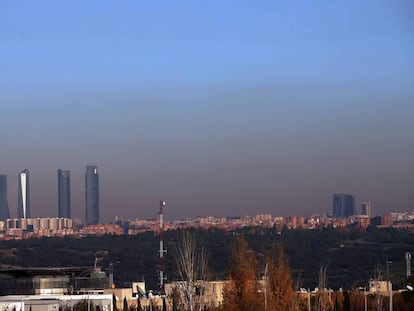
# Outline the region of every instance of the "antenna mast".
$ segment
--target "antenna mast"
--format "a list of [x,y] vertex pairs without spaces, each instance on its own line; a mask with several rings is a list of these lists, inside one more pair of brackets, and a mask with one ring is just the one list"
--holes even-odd
[[164,249],[164,240],[163,242],[164,236],[164,225],[163,214],[163,210],[166,204],[165,201],[161,200],[160,203],[159,219],[160,229],[159,233],[160,247],[159,252],[160,264],[159,281],[160,289],[159,287],[160,295],[164,295],[165,294],[164,285],[164,279],[165,281],[164,272],[164,258],[163,260],[164,254],[164,253],[168,252]]

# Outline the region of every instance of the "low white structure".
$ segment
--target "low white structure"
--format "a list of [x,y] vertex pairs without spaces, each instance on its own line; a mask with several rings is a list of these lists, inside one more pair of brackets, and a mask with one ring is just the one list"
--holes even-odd
[[91,311],[97,310],[104,311],[113,311],[113,306],[112,302],[113,296],[108,294],[85,294],[83,295],[34,295],[22,296],[16,295],[0,296],[0,310],[33,311],[58,311],[60,307],[63,309],[67,306],[70,310],[76,303],[84,301],[94,307]]

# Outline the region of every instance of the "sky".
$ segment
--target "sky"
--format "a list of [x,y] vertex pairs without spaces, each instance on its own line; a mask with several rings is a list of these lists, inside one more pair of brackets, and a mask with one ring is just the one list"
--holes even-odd
[[225,216],[241,216],[267,213],[280,216],[331,213],[333,193],[355,194],[358,210],[362,201],[371,200],[374,214],[382,214],[393,211],[414,211],[414,4],[411,0],[323,1],[196,1],[7,1],[0,1],[0,174],[8,174],[8,199],[12,216],[17,216],[17,172],[24,168],[30,170],[31,213],[33,217],[57,217],[57,169],[71,169],[72,213],[75,218],[84,218],[84,177],[86,164],[97,164],[100,176],[100,212],[102,222],[109,222],[116,216],[132,219],[156,217],[160,198],[167,201],[165,217],[171,219],[208,215]]

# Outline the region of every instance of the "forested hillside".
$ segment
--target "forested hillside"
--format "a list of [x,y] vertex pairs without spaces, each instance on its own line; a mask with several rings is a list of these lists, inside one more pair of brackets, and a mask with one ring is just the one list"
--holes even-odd
[[[379,274],[386,278],[386,262],[389,261],[389,275],[396,285],[404,283],[405,267],[405,252],[409,251],[414,254],[414,234],[403,230],[370,228],[366,231],[342,231],[327,229],[311,231],[297,230],[285,230],[279,235],[273,229],[247,228],[236,232],[227,232],[215,229],[207,230],[192,230],[198,241],[203,244],[208,252],[212,279],[225,279],[228,274],[228,261],[230,244],[237,235],[244,235],[249,244],[256,252],[257,259],[263,266],[264,272],[266,254],[275,244],[282,243],[288,256],[294,280],[298,287],[313,288],[317,286],[320,267],[326,267],[328,287],[337,288],[341,287],[348,288],[362,285]],[[158,264],[158,236],[151,231],[134,236],[113,236],[74,238],[47,238],[18,241],[0,241],[0,259],[2,268],[11,266],[34,267],[79,266],[93,266],[96,253],[101,259],[98,264],[104,269],[108,269],[109,264],[113,262],[115,283],[118,287],[128,285],[128,282],[135,280],[145,280],[149,288],[157,288]],[[168,251],[165,258],[166,273],[170,281],[174,278],[174,252],[177,231],[167,231],[164,236]]]

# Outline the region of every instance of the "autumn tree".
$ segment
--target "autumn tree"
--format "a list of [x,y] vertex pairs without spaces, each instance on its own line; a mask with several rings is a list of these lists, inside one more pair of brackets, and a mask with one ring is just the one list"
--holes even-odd
[[238,236],[233,243],[231,247],[229,267],[229,281],[226,285],[223,292],[223,304],[222,309],[228,311],[257,311],[265,309],[263,308],[263,298],[258,296],[259,289],[258,284],[257,262],[254,251],[249,247],[247,242],[243,237]]
[[287,258],[284,251],[283,247],[280,243],[276,250],[272,250],[270,254],[267,256],[267,260],[268,273],[266,273],[264,282],[265,284],[266,298],[269,297],[267,305],[269,306],[268,310],[285,311],[296,310],[296,294],[293,285],[291,272]]
[[315,310],[318,311],[325,311],[333,307],[332,303],[332,299],[330,299],[330,294],[327,290],[327,265],[322,265],[319,267],[318,278],[318,289],[319,289],[316,294],[315,305]]
[[190,311],[201,310],[203,305],[204,291],[204,282],[209,278],[208,261],[206,252],[203,246],[197,243],[195,236],[190,231],[182,231],[177,240],[175,251],[176,272],[178,279],[178,287],[186,309]]

